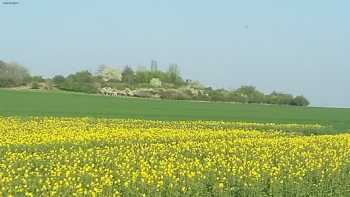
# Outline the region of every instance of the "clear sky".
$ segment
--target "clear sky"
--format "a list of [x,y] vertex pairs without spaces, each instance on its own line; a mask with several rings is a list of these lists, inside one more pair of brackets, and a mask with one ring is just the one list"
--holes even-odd
[[32,73],[47,76],[55,74],[66,74],[84,69],[93,70],[97,65],[104,64],[120,66],[128,64],[136,67],[140,65],[149,65],[151,59],[157,60],[162,68],[166,68],[169,63],[178,63],[185,78],[197,79],[208,85],[216,87],[236,88],[242,85],[253,85],[265,92],[276,90],[308,97],[314,106],[327,106],[350,107],[350,0],[292,0],[288,1],[272,0],[257,1],[249,0],[240,1],[230,0],[108,0],[99,1],[71,0],[49,1],[45,0],[18,0],[19,4],[15,5],[0,4],[0,60],[15,61],[29,68]]

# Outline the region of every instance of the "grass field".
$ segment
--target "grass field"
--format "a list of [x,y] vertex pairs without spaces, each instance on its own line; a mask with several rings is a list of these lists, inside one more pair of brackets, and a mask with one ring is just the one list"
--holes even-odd
[[182,101],[160,100],[156,100],[132,98],[121,98],[100,96],[61,92],[42,92],[24,91],[0,90],[0,116],[55,116],[80,117],[129,118],[168,120],[220,120],[237,121],[260,122],[313,124],[318,123],[324,125],[329,125],[338,131],[350,130],[350,109],[303,107],[279,106],[244,104],[217,103]]

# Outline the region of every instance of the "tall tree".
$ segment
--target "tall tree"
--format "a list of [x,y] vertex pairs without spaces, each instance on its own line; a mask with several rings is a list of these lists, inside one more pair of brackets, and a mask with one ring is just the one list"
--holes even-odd
[[151,60],[151,72],[153,72],[153,73],[158,71],[158,64],[156,60]]
[[0,87],[14,87],[24,85],[30,81],[30,75],[28,70],[24,67],[16,63],[8,63],[1,61],[0,62]]
[[170,82],[175,84],[176,83],[181,79],[180,74],[180,70],[178,65],[176,64],[170,64],[168,70],[168,74]]
[[311,103],[303,96],[296,96],[293,100],[291,104],[291,105],[300,106],[307,106]]
[[122,81],[129,84],[133,84],[135,81],[135,74],[133,70],[130,66],[126,66],[123,71],[122,74]]
[[122,79],[122,75],[120,70],[116,68],[113,68],[105,65],[101,65],[98,67],[97,74],[98,76],[103,77],[101,78],[105,81],[121,81]]

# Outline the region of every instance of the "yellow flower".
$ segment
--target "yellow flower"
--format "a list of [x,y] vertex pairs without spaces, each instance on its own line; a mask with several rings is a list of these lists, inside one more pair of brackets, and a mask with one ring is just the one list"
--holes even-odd
[[223,183],[219,183],[219,188],[222,188],[220,189],[224,188],[224,184]]

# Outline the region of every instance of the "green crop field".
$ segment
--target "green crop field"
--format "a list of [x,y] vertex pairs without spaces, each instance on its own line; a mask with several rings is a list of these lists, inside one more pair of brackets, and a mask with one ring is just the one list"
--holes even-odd
[[287,123],[317,123],[331,126],[338,131],[350,130],[350,109],[328,108],[304,107],[278,106],[243,104],[218,103],[183,101],[157,100],[130,98],[110,97],[72,93],[60,92],[46,92],[24,91],[0,90],[0,116],[56,116],[79,117],[129,118],[146,119],[171,120],[220,120],[237,121],[260,122]]

